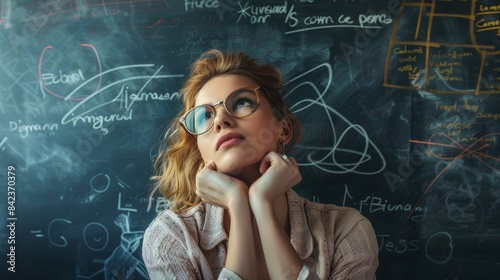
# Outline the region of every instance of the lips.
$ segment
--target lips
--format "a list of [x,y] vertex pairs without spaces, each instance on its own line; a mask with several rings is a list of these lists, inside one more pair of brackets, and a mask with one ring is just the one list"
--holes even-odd
[[240,134],[236,133],[226,133],[226,134],[220,137],[216,144],[216,150],[220,150],[218,149],[222,146],[230,145],[239,141],[243,139],[245,139],[245,137]]

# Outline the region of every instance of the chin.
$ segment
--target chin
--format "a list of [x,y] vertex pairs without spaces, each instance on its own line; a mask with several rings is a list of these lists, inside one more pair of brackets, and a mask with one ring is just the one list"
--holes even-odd
[[231,155],[227,154],[222,157],[218,159],[215,160],[216,165],[219,172],[232,176],[238,176],[242,172],[244,168],[250,165],[254,164],[254,162],[252,161],[248,161],[248,158],[243,157],[240,155]]
[[220,160],[215,162],[217,166],[217,171],[232,176],[236,176],[240,174],[244,167],[242,163],[238,160]]

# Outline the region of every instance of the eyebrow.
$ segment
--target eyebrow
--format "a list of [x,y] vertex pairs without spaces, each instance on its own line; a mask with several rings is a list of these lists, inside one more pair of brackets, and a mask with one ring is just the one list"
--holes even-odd
[[[198,106],[209,105],[213,106],[218,103],[222,101],[226,101],[224,100],[227,99],[228,96],[239,90],[246,89],[258,90],[262,87],[256,84],[252,84],[252,85],[241,87],[236,89],[232,91],[222,100],[217,101],[213,103],[205,102],[207,103],[202,103],[198,105],[197,106],[195,101],[195,106],[194,104],[193,108]],[[199,91],[198,94],[197,96],[199,96]]]

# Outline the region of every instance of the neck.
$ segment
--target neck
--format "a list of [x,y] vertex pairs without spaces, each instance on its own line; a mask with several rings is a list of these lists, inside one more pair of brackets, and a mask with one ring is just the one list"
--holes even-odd
[[259,178],[263,175],[259,172],[260,163],[256,163],[256,164],[251,165],[244,168],[243,169],[238,175],[234,176],[236,178],[242,181],[249,187]]

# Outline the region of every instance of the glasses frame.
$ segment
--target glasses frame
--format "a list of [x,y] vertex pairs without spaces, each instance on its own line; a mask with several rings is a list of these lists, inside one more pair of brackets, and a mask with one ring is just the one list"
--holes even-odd
[[[215,121],[213,121],[209,128],[205,131],[201,133],[194,133],[189,130],[186,123],[186,116],[196,109],[200,107],[209,107],[214,113],[214,120],[217,115],[217,111],[215,107],[222,104],[226,112],[232,117],[240,119],[245,118],[253,114],[258,108],[260,104],[260,94],[262,94],[262,90],[260,86],[255,88],[252,86],[247,86],[245,87],[239,88],[230,93],[224,100],[211,104],[203,104],[196,106],[192,108],[182,115],[179,119],[180,124],[186,131],[192,135],[196,136],[201,135],[206,133],[212,129]],[[236,116],[230,113],[230,112],[226,106],[227,100],[234,94],[240,91],[245,90],[251,90],[255,92],[257,97],[257,104],[250,114],[242,117]]]

